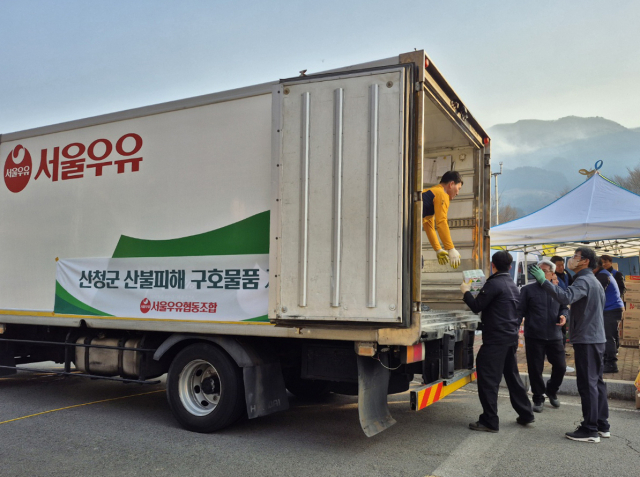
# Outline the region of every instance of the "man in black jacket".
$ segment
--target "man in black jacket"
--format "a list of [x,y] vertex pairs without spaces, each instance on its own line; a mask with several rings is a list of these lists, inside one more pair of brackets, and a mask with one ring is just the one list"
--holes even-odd
[[[518,317],[524,317],[525,348],[530,382],[533,395],[533,412],[542,412],[546,394],[552,406],[558,408],[560,405],[557,394],[566,371],[566,362],[562,338],[561,326],[565,324],[568,309],[565,305],[561,305],[543,290],[540,284],[533,282],[521,289]],[[538,262],[538,266],[544,273],[547,280],[552,281],[556,266],[546,259]],[[545,385],[542,375],[544,366],[545,354],[552,367],[551,377]]]
[[476,358],[478,394],[483,410],[478,421],[469,424],[470,429],[488,432],[499,432],[499,420],[497,412],[497,401],[500,382],[503,375],[509,391],[511,403],[518,415],[517,422],[522,425],[526,425],[534,421],[531,403],[519,375],[516,357],[518,342],[518,332],[521,320],[517,312],[519,300],[519,291],[508,272],[513,260],[509,252],[499,251],[492,256],[492,273],[475,299],[470,292],[470,284],[462,283],[460,287],[464,295],[463,299],[474,313],[482,312],[481,318],[482,326],[482,345]]
[[[559,256],[554,256],[549,260],[554,264],[556,268],[555,272],[558,281],[558,285],[565,291],[572,283],[573,279],[569,273],[565,269],[565,262],[563,258]],[[566,324],[561,327],[562,339],[563,347],[567,348],[566,347],[567,337],[567,326]],[[576,370],[570,367],[566,370],[569,372],[573,372]],[[565,353],[565,356],[569,356],[569,353]]]

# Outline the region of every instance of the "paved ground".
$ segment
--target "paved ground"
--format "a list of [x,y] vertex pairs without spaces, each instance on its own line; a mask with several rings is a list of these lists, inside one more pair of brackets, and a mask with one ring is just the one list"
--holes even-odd
[[617,477],[638,477],[640,461],[640,412],[628,401],[610,401],[613,437],[598,444],[577,443],[563,438],[564,433],[575,428],[580,419],[579,399],[562,395],[560,409],[546,408],[533,425],[523,428],[515,423],[515,416],[504,393],[499,400],[501,427],[497,435],[470,431],[466,424],[477,419],[481,407],[471,384],[418,413],[409,410],[409,396],[405,393],[390,397],[390,411],[398,423],[374,438],[366,438],[358,425],[357,398],[334,395],[320,404],[291,400],[290,411],[252,420],[244,420],[219,433],[207,435],[193,433],[180,429],[170,414],[165,397],[163,384],[145,387],[112,382],[22,374],[0,380],[0,473],[1,477],[36,476],[240,476],[368,476],[511,477],[517,475],[553,477],[611,475]]

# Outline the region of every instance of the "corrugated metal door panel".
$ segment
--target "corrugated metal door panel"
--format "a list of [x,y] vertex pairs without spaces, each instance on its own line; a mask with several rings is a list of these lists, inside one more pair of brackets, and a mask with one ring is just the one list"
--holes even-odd
[[277,230],[279,230],[275,307],[279,320],[316,320],[400,322],[402,306],[402,231],[404,104],[404,76],[402,70],[388,71],[284,85],[281,97],[281,150],[279,161]]

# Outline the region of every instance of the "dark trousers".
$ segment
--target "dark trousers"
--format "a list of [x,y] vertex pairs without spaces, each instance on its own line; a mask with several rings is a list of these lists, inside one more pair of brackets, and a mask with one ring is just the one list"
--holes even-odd
[[604,323],[606,339],[606,343],[604,357],[604,362],[605,366],[617,367],[617,348],[616,344],[619,339],[618,332],[618,326],[619,322],[622,318],[622,309],[614,310],[604,311]]
[[528,421],[534,419],[531,403],[528,398],[526,390],[520,378],[516,358],[517,344],[511,345],[491,345],[483,344],[478,353],[476,361],[478,394],[483,410],[479,418],[481,424],[495,430],[499,430],[499,420],[497,412],[497,403],[499,386],[503,375],[509,391],[511,404],[521,418]]
[[[566,360],[562,340],[542,340],[525,337],[525,349],[530,382],[533,395],[533,403],[537,405],[541,404],[545,401],[544,394],[555,396],[563,380],[566,370]],[[545,385],[542,375],[544,366],[545,355],[552,366],[552,370],[550,378]]]
[[582,426],[591,431],[609,431],[608,416],[609,418],[607,395],[607,387],[602,378],[604,363],[603,359],[605,347],[605,343],[597,344],[574,344],[577,388],[581,398],[583,418]]

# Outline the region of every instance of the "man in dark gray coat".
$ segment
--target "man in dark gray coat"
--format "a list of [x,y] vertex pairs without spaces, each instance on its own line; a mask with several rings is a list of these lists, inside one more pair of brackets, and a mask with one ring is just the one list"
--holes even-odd
[[537,267],[532,267],[532,273],[545,291],[563,305],[571,305],[570,334],[575,353],[577,384],[582,403],[583,421],[574,432],[566,432],[566,438],[584,442],[599,442],[601,437],[610,437],[610,427],[608,421],[607,389],[602,377],[604,365],[603,358],[606,340],[603,313],[605,302],[605,293],[592,271],[596,266],[596,254],[590,247],[581,247],[576,249],[574,256],[568,261],[568,267],[576,273],[573,283],[565,290],[549,282],[545,277],[544,272]]

